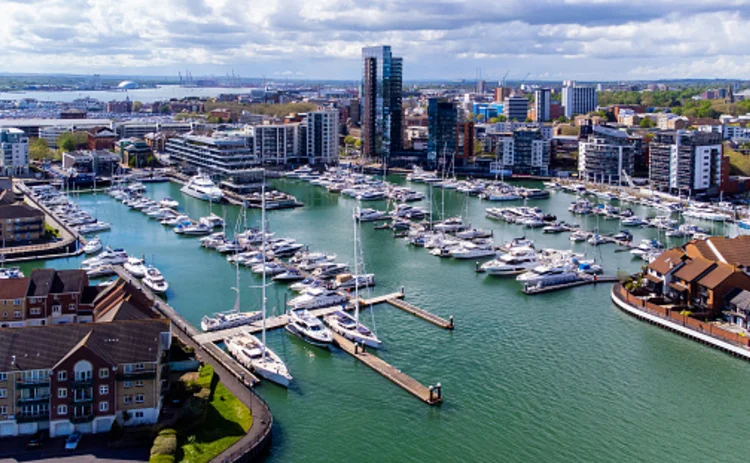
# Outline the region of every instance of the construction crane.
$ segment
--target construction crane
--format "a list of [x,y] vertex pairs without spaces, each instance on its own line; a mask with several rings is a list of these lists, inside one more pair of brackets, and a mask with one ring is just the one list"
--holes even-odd
[[509,69],[504,75],[501,81],[500,80],[500,85],[501,87],[505,87],[507,75],[509,74]]
[[521,81],[519,85],[519,88],[523,85],[526,80],[530,75],[530,72],[526,74],[526,75]]

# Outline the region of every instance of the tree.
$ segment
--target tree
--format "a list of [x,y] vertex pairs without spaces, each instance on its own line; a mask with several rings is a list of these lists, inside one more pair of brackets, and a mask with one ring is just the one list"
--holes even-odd
[[170,106],[165,104],[160,107],[160,112],[163,114],[168,114],[172,111],[171,110]]
[[534,122],[532,118],[528,117],[525,120],[526,123],[529,123]]
[[52,152],[49,148],[47,140],[43,138],[38,138],[29,144],[29,155],[31,159],[36,160],[41,160],[50,159],[54,157]]
[[653,119],[649,117],[645,117],[640,121],[639,126],[646,129],[652,128],[656,127],[656,123]]
[[132,111],[135,112],[140,112],[143,106],[143,103],[139,101],[134,101],[132,107]]
[[569,119],[565,116],[561,116],[557,118],[556,121],[561,123],[565,123],[569,122]]
[[57,148],[63,152],[70,152],[86,146],[88,142],[88,134],[85,132],[66,132],[57,137]]

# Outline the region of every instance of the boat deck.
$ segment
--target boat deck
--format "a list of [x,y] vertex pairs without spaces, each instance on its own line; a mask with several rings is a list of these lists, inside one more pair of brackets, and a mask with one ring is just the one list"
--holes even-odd
[[431,405],[442,403],[441,386],[429,387],[425,386],[375,355],[373,355],[337,333],[333,333],[335,342],[340,348],[394,383],[424,402]]

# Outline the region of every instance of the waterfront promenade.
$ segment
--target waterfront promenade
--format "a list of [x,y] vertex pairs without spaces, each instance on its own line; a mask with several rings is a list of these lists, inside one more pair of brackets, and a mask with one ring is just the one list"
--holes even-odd
[[700,342],[745,360],[750,360],[750,339],[722,329],[707,322],[702,322],[693,318],[654,304],[628,293],[621,284],[617,284],[612,288],[611,295],[612,300],[620,309],[645,321]]

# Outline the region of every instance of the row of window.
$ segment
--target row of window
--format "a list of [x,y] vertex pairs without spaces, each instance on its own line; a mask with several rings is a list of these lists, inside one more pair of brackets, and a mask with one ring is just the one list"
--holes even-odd
[[[60,415],[66,415],[68,412],[68,406],[63,404],[57,406],[57,414]],[[101,412],[105,412],[109,411],[109,402],[104,401],[106,402],[99,402],[98,405],[98,410]]]
[[127,405],[134,403],[132,402],[139,403],[144,403],[145,401],[145,395],[143,394],[136,394],[135,396],[131,395],[125,395],[123,398],[123,403]]
[[[75,380],[79,381],[90,380],[92,377],[92,373],[89,369],[85,371],[81,371],[76,375]],[[99,369],[99,378],[104,379],[109,378],[110,374],[110,369],[105,367]],[[66,381],[68,377],[66,370],[58,370],[57,377],[58,381]]]

